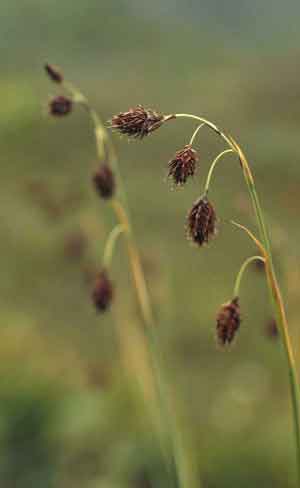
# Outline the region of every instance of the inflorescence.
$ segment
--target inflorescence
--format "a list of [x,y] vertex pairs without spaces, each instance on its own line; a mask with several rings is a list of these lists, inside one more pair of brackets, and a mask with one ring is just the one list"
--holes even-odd
[[49,112],[52,116],[59,117],[63,117],[67,115],[71,112],[73,107],[73,103],[71,98],[64,96],[60,95],[51,99],[49,103]]
[[[208,244],[217,235],[217,218],[215,209],[208,197],[208,192],[212,174],[218,161],[228,153],[235,153],[243,169],[242,155],[233,140],[224,134],[212,123],[202,118],[185,114],[162,115],[150,109],[146,109],[139,105],[113,117],[111,123],[111,128],[130,137],[142,139],[160,127],[166,122],[181,117],[188,117],[201,123],[194,132],[189,142],[182,149],[178,150],[168,164],[168,177],[173,180],[174,186],[181,187],[185,185],[188,179],[194,176],[197,168],[198,155],[193,145],[197,134],[203,125],[209,127],[228,144],[229,148],[222,151],[214,160],[209,171],[203,193],[193,204],[187,215],[186,228],[187,238],[198,247],[201,248]],[[233,300],[222,306],[217,316],[217,337],[219,344],[224,346],[230,344],[239,328],[241,320],[240,313],[239,296],[234,296]],[[264,260],[253,256],[250,261],[257,259],[258,265],[262,265]],[[240,279],[249,260],[243,264],[239,275]]]
[[96,308],[99,312],[104,312],[110,307],[113,297],[114,292],[112,283],[108,276],[107,270],[102,269],[96,279],[93,291],[92,292],[92,297],[94,304]]
[[168,176],[173,179],[175,186],[181,186],[185,184],[188,178],[194,176],[196,170],[196,166],[198,159],[197,153],[190,144],[182,149],[176,152],[174,157],[168,164]]
[[238,296],[229,302],[223,305],[218,313],[217,318],[217,328],[216,330],[218,343],[222,346],[229,344],[233,341],[234,337],[240,326],[241,321],[239,299],[238,300]]
[[116,184],[114,174],[111,168],[107,163],[103,163],[93,175],[93,182],[96,190],[101,198],[105,199],[109,199],[113,197],[115,190]]
[[165,120],[164,116],[158,113],[153,110],[144,108],[142,105],[138,105],[137,107],[130,109],[126,112],[122,112],[114,116],[111,121],[111,128],[114,129],[127,136],[141,139],[148,135],[161,126]]
[[207,197],[201,197],[194,203],[191,209],[188,214],[187,219],[187,235],[190,240],[198,246],[200,247],[208,243],[215,236],[217,231],[216,226],[216,220],[217,222],[216,214],[214,208],[210,202],[208,201]]

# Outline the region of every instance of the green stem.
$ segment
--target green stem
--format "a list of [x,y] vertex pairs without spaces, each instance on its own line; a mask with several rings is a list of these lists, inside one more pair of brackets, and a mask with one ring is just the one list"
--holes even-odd
[[229,144],[230,139],[213,123],[207,119],[202,117],[191,114],[187,114],[183,113],[181,114],[174,114],[173,118],[187,118],[192,119],[204,124],[206,126],[212,130],[218,135],[220,136]]
[[229,153],[233,153],[234,151],[231,149],[227,149],[222,152],[216,157],[211,165],[210,170],[209,170],[206,182],[204,189],[204,193],[207,194],[209,189],[211,178],[216,165],[217,165],[218,161],[225,155]]
[[263,257],[259,256],[251,256],[245,260],[240,269],[236,278],[233,295],[233,297],[239,297],[239,292],[242,278],[247,267],[253,262],[259,260],[263,262],[265,262],[265,260]]
[[244,176],[249,192],[256,217],[262,241],[267,254],[267,275],[271,301],[275,316],[280,327],[282,341],[286,356],[289,376],[294,427],[296,450],[296,458],[298,481],[298,485],[300,488],[300,421],[299,417],[300,399],[299,386],[295,360],[289,332],[287,319],[283,300],[274,269],[270,242],[260,202],[257,193],[253,176],[248,162],[239,145],[229,136],[224,133],[214,124],[205,118],[189,114],[175,114],[175,119],[180,117],[192,119],[205,124],[209,128],[219,135],[238,156],[242,167]]
[[196,129],[193,134],[190,140],[189,145],[192,146],[197,135],[200,130],[205,124],[203,123],[201,123]]

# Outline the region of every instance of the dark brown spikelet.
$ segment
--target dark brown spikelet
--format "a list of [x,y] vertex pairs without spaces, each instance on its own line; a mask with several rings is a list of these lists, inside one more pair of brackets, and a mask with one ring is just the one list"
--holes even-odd
[[50,100],[49,105],[49,112],[52,116],[57,117],[62,117],[67,115],[71,112],[73,107],[73,103],[71,99],[65,96],[60,96],[55,97]]
[[142,139],[161,126],[165,119],[163,115],[159,114],[154,111],[150,109],[145,109],[142,105],[138,105],[137,107],[129,109],[129,111],[117,114],[112,118],[111,123],[111,128],[116,130],[123,134],[134,138],[138,138]]
[[96,308],[100,312],[104,312],[108,309],[111,304],[113,297],[113,286],[108,276],[107,272],[104,268],[97,276],[96,280],[92,294],[92,299]]
[[115,178],[113,173],[110,167],[106,164],[102,164],[98,170],[94,173],[93,178],[93,182],[96,189],[101,198],[106,199],[110,199],[114,195],[115,191]]
[[54,82],[58,83],[62,83],[63,79],[63,76],[59,69],[55,66],[50,64],[45,64],[45,70],[49,78]]
[[188,238],[192,240],[194,243],[200,247],[207,243],[215,236],[216,232],[216,226],[217,220],[214,208],[213,207],[206,197],[204,197],[197,200],[188,214],[187,221],[187,230]]
[[239,299],[236,297],[231,301],[223,305],[222,306],[217,316],[217,328],[216,330],[218,343],[222,346],[224,346],[231,343],[234,338],[236,333],[240,326],[241,321],[240,312]]
[[193,176],[195,172],[196,168],[196,164],[198,159],[196,151],[190,145],[186,145],[182,150],[177,151],[174,157],[168,164],[169,169],[168,176],[172,178],[176,186],[180,186],[186,183],[188,177]]

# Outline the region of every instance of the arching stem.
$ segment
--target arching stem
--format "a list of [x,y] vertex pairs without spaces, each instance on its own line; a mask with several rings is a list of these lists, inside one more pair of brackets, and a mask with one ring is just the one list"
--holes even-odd
[[191,139],[190,140],[189,145],[192,146],[198,133],[203,126],[205,126],[204,122],[203,124],[202,122],[196,129],[192,135]]
[[245,226],[235,221],[231,220],[230,222],[236,227],[244,231],[248,236],[254,243],[260,251],[263,256],[265,261],[268,261],[268,254],[264,246],[256,236]]
[[239,297],[240,293],[241,280],[242,280],[244,273],[249,265],[255,261],[260,261],[265,262],[264,258],[260,256],[252,256],[248,258],[247,258],[242,265],[237,275],[234,287],[233,297]]
[[207,194],[209,189],[210,183],[214,169],[220,159],[222,159],[223,156],[229,153],[234,153],[233,149],[227,149],[222,152],[216,157],[211,165],[210,169],[208,173],[206,183],[204,189],[204,193]]

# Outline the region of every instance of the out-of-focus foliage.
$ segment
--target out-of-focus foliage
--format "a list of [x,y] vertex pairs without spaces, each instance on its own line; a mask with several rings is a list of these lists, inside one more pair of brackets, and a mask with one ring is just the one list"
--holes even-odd
[[[105,119],[139,102],[165,112],[192,112],[210,117],[238,138],[252,163],[270,225],[278,271],[287,301],[292,334],[299,356],[298,310],[300,283],[299,221],[300,159],[299,143],[300,103],[298,52],[292,45],[300,38],[292,26],[298,6],[285,1],[285,14],[271,2],[264,2],[272,12],[272,23],[263,25],[252,20],[259,16],[261,4],[255,1],[249,12],[230,0],[228,13],[195,1],[186,6],[157,3],[158,12],[144,2],[68,1],[3,1],[1,8],[1,108],[0,112],[2,189],[1,193],[0,356],[0,484],[8,488],[168,487],[164,462],[147,410],[139,395],[136,379],[140,376],[138,339],[133,332],[139,321],[124,250],[120,250],[112,268],[116,289],[115,315],[97,316],[90,302],[91,281],[101,262],[103,244],[114,218],[109,209],[96,197],[91,186],[91,173],[95,165],[95,151],[90,122],[80,109],[64,120],[54,121],[47,116],[47,96],[60,91],[47,80],[41,67],[47,61],[59,64],[70,79],[76,80]],[[132,215],[157,316],[160,343],[166,358],[169,378],[179,400],[185,432],[203,487],[293,487],[293,442],[285,363],[277,340],[265,334],[271,311],[262,272],[253,268],[243,283],[241,301],[243,320],[235,345],[228,354],[215,347],[214,328],[215,314],[220,304],[231,298],[234,277],[243,259],[254,251],[250,242],[227,223],[230,217],[254,226],[239,166],[228,158],[215,174],[210,193],[221,221],[219,236],[207,249],[196,250],[185,241],[184,226],[185,214],[200,193],[211,160],[222,146],[205,130],[197,137],[201,166],[195,179],[183,191],[172,191],[165,180],[168,160],[188,142],[193,128],[192,122],[176,120],[143,141],[130,144],[114,135],[128,192]],[[129,368],[128,357],[120,356],[120,348],[135,359]]]

